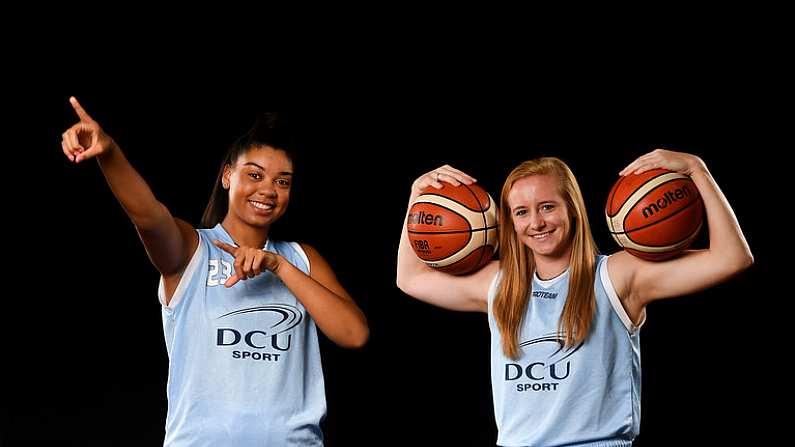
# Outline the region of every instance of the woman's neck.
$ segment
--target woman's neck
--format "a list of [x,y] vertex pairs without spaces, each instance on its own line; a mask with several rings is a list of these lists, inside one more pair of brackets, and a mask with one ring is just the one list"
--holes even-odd
[[548,280],[553,279],[559,276],[567,270],[569,266],[568,261],[564,264],[556,265],[543,265],[536,264],[536,274],[540,280]]
[[563,255],[552,258],[553,257],[534,255],[535,270],[538,277],[543,280],[553,279],[563,273],[569,268],[571,251],[567,249],[567,252]]
[[221,223],[226,231],[239,246],[256,247],[264,247],[265,244],[268,238],[268,228],[259,228],[251,226],[237,220],[231,218],[227,215]]

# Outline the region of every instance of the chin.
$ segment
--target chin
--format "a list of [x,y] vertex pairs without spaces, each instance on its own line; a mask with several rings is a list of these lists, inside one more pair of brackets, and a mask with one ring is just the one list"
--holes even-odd
[[533,252],[539,255],[546,256],[554,256],[558,254],[562,251],[559,243],[552,246],[538,247],[530,247]]
[[268,227],[275,219],[271,217],[265,218],[259,217],[255,217],[246,220],[246,223],[252,226],[257,227]]

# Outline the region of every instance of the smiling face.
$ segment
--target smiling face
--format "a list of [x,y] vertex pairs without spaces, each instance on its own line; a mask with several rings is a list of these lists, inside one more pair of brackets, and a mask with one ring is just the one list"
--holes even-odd
[[233,166],[227,165],[223,175],[223,187],[229,191],[229,208],[223,224],[234,226],[241,224],[261,228],[267,228],[285,212],[289,201],[293,169],[292,162],[285,152],[268,146],[260,146],[251,149],[240,155]]
[[567,207],[566,201],[559,189],[559,183],[556,177],[552,175],[531,175],[517,180],[512,186],[508,194],[508,204],[510,208],[514,229],[519,240],[524,244],[529,247],[537,261],[541,258],[548,260],[569,259],[571,248],[571,219]]

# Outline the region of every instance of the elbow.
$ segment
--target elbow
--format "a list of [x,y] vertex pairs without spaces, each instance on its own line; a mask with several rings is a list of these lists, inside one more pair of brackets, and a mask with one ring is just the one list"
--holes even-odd
[[747,245],[745,245],[744,249],[738,253],[735,257],[735,263],[734,263],[737,273],[744,271],[751,267],[754,263],[754,257]]
[[754,257],[750,250],[745,250],[744,252],[733,257],[726,265],[728,272],[727,272],[729,276],[733,276],[739,274],[748,269],[754,264]]
[[395,281],[397,288],[407,294],[409,293],[407,289],[416,277],[421,271],[421,267],[417,267],[407,262],[402,262],[401,258],[398,258]]
[[398,275],[396,279],[396,285],[398,289],[405,292],[403,285],[405,282],[406,281],[402,281],[400,276]]
[[411,286],[412,282],[411,281],[403,280],[398,279],[397,283],[396,284],[399,290],[400,290],[405,294],[412,297],[415,297],[415,293],[412,288]]
[[746,250],[746,251],[742,260],[740,271],[746,270],[747,269],[751,267],[754,263],[755,262],[754,257],[750,250]]
[[350,349],[362,349],[366,345],[369,340],[369,330],[366,326],[359,336],[355,338],[353,343],[351,344]]
[[396,284],[397,288],[407,295],[414,296],[413,291],[415,289],[418,282],[420,273],[418,272],[398,272],[396,279]]
[[403,292],[408,294],[408,286],[409,282],[405,276],[405,275],[398,274],[396,278],[396,285],[398,289],[399,289]]
[[349,335],[344,342],[339,343],[340,346],[347,349],[362,349],[367,343],[369,339],[369,329],[366,324],[360,329]]

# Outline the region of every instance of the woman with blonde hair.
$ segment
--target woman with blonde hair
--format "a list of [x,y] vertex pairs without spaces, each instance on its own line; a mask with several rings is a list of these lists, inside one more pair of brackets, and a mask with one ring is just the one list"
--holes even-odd
[[[621,175],[637,174],[660,167],[690,176],[703,199],[709,228],[709,249],[689,250],[672,260],[649,262],[620,251],[608,256],[599,255],[590,228],[580,187],[569,167],[559,158],[547,157],[523,162],[508,175],[501,192],[499,221],[500,259],[469,275],[457,277],[430,269],[414,255],[404,228],[398,253],[397,286],[410,296],[450,310],[487,312],[491,334],[491,380],[499,446],[561,445],[628,446],[638,434],[640,422],[640,353],[639,330],[645,319],[645,308],[652,301],[694,293],[725,281],[753,264],[753,257],[731,207],[702,160],[694,155],[658,149],[636,159],[621,171]],[[409,204],[428,186],[471,184],[476,179],[447,165],[420,176],[413,184]]]

